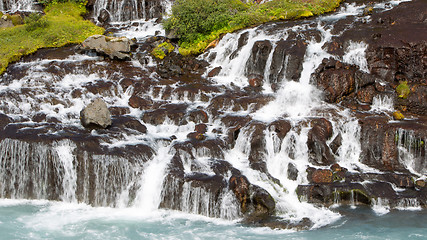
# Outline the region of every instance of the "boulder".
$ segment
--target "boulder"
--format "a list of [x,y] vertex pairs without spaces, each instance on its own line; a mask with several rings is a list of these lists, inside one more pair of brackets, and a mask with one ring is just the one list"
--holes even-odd
[[94,50],[99,53],[108,55],[112,59],[116,58],[121,59],[125,59],[130,58],[130,54],[131,48],[135,43],[135,41],[124,37],[107,37],[103,35],[93,35],[85,40],[81,45],[82,50]]
[[89,104],[80,112],[81,120],[83,126],[88,128],[95,127],[106,128],[112,124],[111,115],[106,104],[102,99],[98,98]]

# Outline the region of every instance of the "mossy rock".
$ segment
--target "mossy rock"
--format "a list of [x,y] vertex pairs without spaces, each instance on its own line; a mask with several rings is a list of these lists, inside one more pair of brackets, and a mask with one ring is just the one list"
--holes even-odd
[[16,15],[11,15],[10,18],[12,22],[12,23],[14,26],[21,25],[23,24],[23,20],[21,16],[18,14],[14,14]]
[[410,92],[410,89],[408,85],[407,86],[407,81],[403,81],[396,87],[396,91],[397,93],[399,98],[401,98],[406,99],[408,96]]
[[171,43],[167,42],[160,43],[157,47],[152,50],[151,54],[155,57],[162,60],[168,54],[172,52],[175,48]]
[[404,115],[399,111],[395,111],[393,114],[393,118],[396,120],[403,120],[404,119]]

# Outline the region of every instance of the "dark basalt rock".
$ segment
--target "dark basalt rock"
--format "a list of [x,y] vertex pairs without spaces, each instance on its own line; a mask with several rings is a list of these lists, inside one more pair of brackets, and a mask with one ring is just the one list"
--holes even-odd
[[272,50],[272,46],[270,41],[268,40],[264,40],[262,41],[258,41],[254,43],[248,62],[246,64],[246,68],[245,72],[247,76],[254,75],[263,75],[266,65],[267,60],[270,52]]
[[330,148],[329,147],[326,142],[328,139],[332,137],[332,124],[327,120],[323,118],[319,119],[315,119],[312,124],[314,125],[310,131],[309,130],[307,144],[309,151],[309,159],[313,164],[322,165],[329,165],[335,163],[335,160]]

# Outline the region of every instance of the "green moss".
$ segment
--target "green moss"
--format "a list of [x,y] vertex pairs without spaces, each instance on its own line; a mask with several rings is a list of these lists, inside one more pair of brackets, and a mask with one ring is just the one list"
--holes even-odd
[[172,52],[175,48],[171,43],[168,42],[164,42],[155,47],[151,52],[153,56],[159,59],[163,59],[167,54]]
[[396,91],[397,93],[399,98],[401,98],[406,99],[408,96],[410,92],[410,90],[407,84],[407,81],[403,81],[396,87]]
[[14,26],[20,25],[23,24],[23,20],[21,16],[18,14],[14,15],[12,15],[11,18],[11,20]]
[[[53,3],[45,8],[46,16],[38,16],[30,21],[25,18],[25,24],[9,28],[0,29],[0,62],[0,74],[4,72],[9,63],[19,60],[23,55],[27,55],[33,53],[40,48],[55,47],[59,47],[71,44],[80,43],[90,36],[103,33],[104,29],[96,26],[89,21],[83,19],[82,15],[86,12],[85,7],[80,4],[71,2],[65,3]],[[30,24],[34,25],[28,29]]]
[[237,0],[176,0],[172,8],[172,15],[164,21],[164,26],[167,31],[175,32],[180,39],[180,48],[179,52],[184,55],[201,53],[207,46],[211,42],[222,35],[236,30],[261,24],[270,21],[277,21],[303,18],[321,14],[335,10],[339,5],[342,0],[313,0],[309,1],[303,0],[272,0],[262,4],[255,4],[250,1],[247,3]]
[[404,119],[404,115],[399,111],[395,111],[393,114],[393,118],[396,120],[403,120]]

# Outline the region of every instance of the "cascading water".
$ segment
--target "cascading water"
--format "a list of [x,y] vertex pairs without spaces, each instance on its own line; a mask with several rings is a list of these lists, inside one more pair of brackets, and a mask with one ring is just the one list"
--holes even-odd
[[34,0],[6,0],[4,4],[3,5],[3,1],[0,1],[0,11],[8,11],[12,12],[19,11],[31,11],[33,10]]
[[[333,223],[341,217],[338,211],[313,204],[313,196],[301,193],[301,185],[315,188],[310,169],[329,171],[330,165],[335,162],[350,172],[380,178],[381,171],[360,162],[363,151],[361,122],[353,111],[324,101],[324,95],[313,82],[313,76],[326,57],[357,66],[363,73],[369,73],[366,57],[367,43],[347,41],[341,56],[328,51],[326,46],[343,33],[334,31],[334,22],[349,16],[358,17],[364,8],[347,3],[341,10],[329,16],[300,21],[293,26],[286,23],[273,23],[225,35],[216,46],[199,58],[211,63],[203,78],[192,81],[191,76],[182,83],[160,77],[154,71],[159,65],[136,60],[120,62],[77,54],[69,49],[66,55],[47,59],[30,59],[12,65],[7,73],[2,76],[0,109],[7,117],[8,124],[4,126],[5,135],[0,144],[0,175],[3,181],[0,185],[1,198],[58,200],[78,206],[76,211],[87,212],[99,218],[108,218],[109,214],[141,219],[141,216],[167,215],[158,208],[229,220],[241,220],[247,212],[270,211],[267,194],[273,199],[275,217],[296,224],[310,220],[309,228],[317,228]],[[395,139],[400,162],[418,177],[425,175],[425,140],[406,130],[397,130]],[[111,21],[124,21],[148,18],[145,1],[98,1],[94,4],[94,16],[98,16],[103,8],[110,13]],[[98,96],[103,98],[113,114],[113,125],[107,129],[87,130],[80,125],[80,110]],[[357,179],[350,189],[343,187],[345,179],[353,175],[341,176],[331,170],[331,176],[336,186],[331,193],[331,205],[347,201],[356,206],[364,199],[356,189],[364,187],[368,189],[370,183]],[[381,213],[395,206],[418,208],[422,203],[406,198],[397,203],[379,197],[369,202],[376,212]],[[153,21],[142,21],[137,32],[130,28],[116,34],[142,39],[163,30]],[[393,102],[386,95],[373,99],[372,109],[364,114],[393,110]],[[262,79],[264,85],[260,91],[254,91],[255,100],[242,92],[252,77]],[[326,124],[331,132],[322,146],[315,140],[319,122]],[[45,208],[56,218],[63,213],[55,207]],[[37,220],[50,217],[42,212],[29,223],[38,226]],[[218,75],[208,78],[210,70],[219,69]],[[91,208],[83,204],[105,208]],[[329,164],[328,157],[336,160]],[[75,218],[83,221],[85,216]]]

